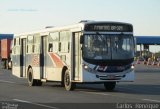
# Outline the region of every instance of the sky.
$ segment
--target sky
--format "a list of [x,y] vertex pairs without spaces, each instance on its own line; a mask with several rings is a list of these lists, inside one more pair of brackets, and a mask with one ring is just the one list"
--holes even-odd
[[107,21],[114,21],[125,22],[133,24],[134,30],[134,35],[139,36],[160,36],[160,0],[0,0],[0,34],[5,33],[14,33],[12,34],[31,31],[42,29],[46,27],[47,26],[60,26],[78,23],[79,21],[84,20]]
[[18,33],[35,30],[39,29],[44,28],[47,26],[59,26],[77,23],[81,20],[92,20],[101,21],[99,20],[108,21],[114,21],[127,22],[133,24],[134,28],[134,34],[137,35],[156,35],[160,36],[160,0],[0,0],[0,33]]

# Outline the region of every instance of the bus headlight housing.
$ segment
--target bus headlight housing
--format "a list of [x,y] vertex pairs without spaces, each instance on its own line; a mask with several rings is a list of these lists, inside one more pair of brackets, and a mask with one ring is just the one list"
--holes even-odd
[[87,70],[89,69],[88,65],[84,64],[83,63],[83,67],[86,71]]
[[86,65],[84,65],[84,69],[88,69],[88,66]]
[[131,69],[134,69],[135,67],[133,63],[131,66]]

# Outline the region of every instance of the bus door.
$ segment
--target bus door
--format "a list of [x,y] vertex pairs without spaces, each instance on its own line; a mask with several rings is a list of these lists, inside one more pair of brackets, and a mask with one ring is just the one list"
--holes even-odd
[[41,78],[42,76],[42,78],[46,78],[46,62],[47,48],[47,36],[42,36],[42,50],[41,57],[40,61],[41,59],[40,63],[41,61],[41,65],[42,71],[41,69],[42,72]]
[[73,42],[72,40],[73,44],[73,48],[72,59],[73,57],[72,62],[72,64],[73,68],[72,66],[73,75],[73,79],[76,80],[80,80],[80,71],[81,67],[80,69],[81,64],[80,66],[81,62],[81,54],[80,39],[81,33],[79,32],[75,33],[73,33]]
[[25,71],[26,67],[26,39],[22,39],[21,42],[22,42],[21,47],[21,51],[22,49],[20,60],[21,66],[20,73],[20,77],[24,77],[28,75],[26,75],[26,69]]

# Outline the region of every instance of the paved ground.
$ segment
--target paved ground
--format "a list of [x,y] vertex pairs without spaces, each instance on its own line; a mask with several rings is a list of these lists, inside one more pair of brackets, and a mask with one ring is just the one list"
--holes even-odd
[[[160,107],[160,68],[156,67],[150,67],[142,65],[137,65],[135,70],[136,72],[136,78],[135,82],[129,83],[118,83],[116,87],[114,92],[106,92],[103,86],[104,85],[98,84],[82,85],[78,85],[76,90],[74,91],[69,92],[67,91],[57,83],[44,83],[43,86],[39,87],[28,87],[27,80],[25,79],[20,78],[20,79],[15,77],[11,75],[11,71],[0,69],[0,109],[11,109],[11,107],[13,107],[17,109],[27,109],[31,108],[36,109],[67,109],[65,108],[73,109],[71,108],[79,109],[92,108],[99,109],[104,108],[106,109],[106,107],[110,106],[110,108],[122,108],[119,106],[124,106],[119,103],[126,104],[124,103],[128,104],[126,106],[130,106],[130,108],[135,106],[135,104],[129,104],[132,103],[148,103],[146,104],[154,103]],[[8,106],[10,108],[5,108]]]

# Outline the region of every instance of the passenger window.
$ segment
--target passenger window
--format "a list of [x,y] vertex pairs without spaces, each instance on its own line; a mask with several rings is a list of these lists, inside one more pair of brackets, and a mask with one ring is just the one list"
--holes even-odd
[[71,34],[70,31],[61,31],[60,34],[60,44],[59,48],[60,46],[59,51],[62,52],[68,53],[70,49],[69,47],[71,46],[69,46],[70,38]]
[[59,32],[51,32],[48,38],[49,45],[48,46],[48,52],[55,52],[55,53],[59,51],[59,45],[58,47],[59,41]]
[[36,53],[40,53],[40,34],[35,34],[34,37],[34,42],[33,40],[34,43],[33,48],[33,52]]
[[14,39],[14,47],[16,44],[16,39]]
[[53,52],[53,44],[51,43],[49,43],[49,45],[48,49],[49,47],[48,52]]

